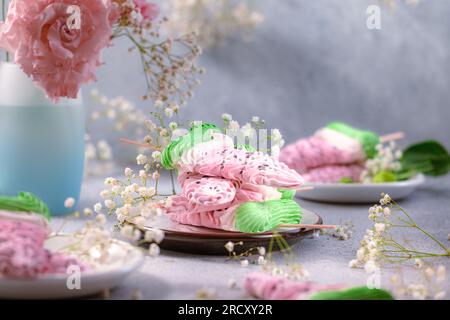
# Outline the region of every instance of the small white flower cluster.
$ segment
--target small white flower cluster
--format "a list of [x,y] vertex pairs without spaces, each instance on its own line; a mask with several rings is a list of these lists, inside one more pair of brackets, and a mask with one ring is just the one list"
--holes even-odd
[[[224,246],[226,250],[233,259],[240,260],[241,267],[245,268],[252,264],[265,265],[267,261],[265,257],[266,255],[266,247],[259,247],[250,249],[243,253],[239,254],[235,253],[235,246],[243,246],[243,241],[235,243],[228,241]],[[258,258],[252,258],[256,254]]]
[[353,229],[354,227],[352,222],[351,221],[347,221],[342,224],[337,226],[338,227],[334,230],[324,230],[326,229],[321,230],[318,234],[329,235],[340,240],[347,240],[351,238],[353,234]]
[[91,91],[91,97],[94,104],[94,108],[90,115],[90,122],[96,122],[100,120],[106,120],[113,123],[113,129],[119,132],[127,131],[135,136],[141,136],[145,133],[145,128],[144,124],[146,116],[142,110],[138,108],[131,102],[120,96],[111,99],[100,94],[96,88]]
[[[450,257],[450,250],[434,236],[424,230],[418,225],[414,219],[387,194],[382,194],[379,205],[372,206],[369,210],[369,219],[374,222],[373,228],[366,230],[366,234],[360,243],[360,247],[356,253],[356,259],[350,261],[349,266],[353,268],[364,267],[367,273],[374,273],[380,270],[383,263],[394,263],[411,261],[415,259],[415,263],[417,267],[422,267],[422,260],[418,258],[429,258]],[[397,239],[394,229],[410,230],[410,235],[414,231],[419,233],[426,238],[439,246],[444,251],[441,253],[419,251],[410,240],[401,238],[401,240]]]
[[106,140],[100,140],[96,143],[92,141],[90,135],[86,133],[85,138],[85,176],[95,176],[104,174],[109,171],[112,167],[112,149]]
[[[241,126],[239,122],[233,119],[232,115],[225,113],[222,116],[224,127],[224,133],[232,137],[237,137],[239,141],[253,142],[249,144],[252,144],[259,147],[259,151],[272,154],[273,156],[278,157],[280,150],[284,145],[285,141],[279,129],[274,129],[270,130],[270,135],[267,129],[265,129],[265,120],[261,119],[257,116],[252,117],[251,121]],[[265,148],[264,143],[261,139],[266,139],[267,145]]]
[[[100,214],[93,220],[87,221],[82,229],[70,234],[69,245],[62,250],[67,253],[75,256],[79,259],[95,269],[103,267],[113,261],[117,261],[117,259],[127,259],[126,255],[122,256],[118,256],[116,252],[113,257],[111,254],[111,248],[113,241],[112,234],[105,228],[106,218],[104,215]],[[85,208],[85,212],[89,210]]]
[[237,1],[226,0],[222,1],[208,0],[169,0],[168,5],[170,14],[169,18],[168,27],[171,34],[176,34],[194,32],[198,34],[199,43],[204,47],[212,47],[217,46],[223,43],[225,39],[235,35],[239,35],[244,39],[248,39],[253,30],[264,21],[264,16],[260,13],[251,9],[245,1]]
[[436,266],[430,263],[427,263],[421,259],[415,259],[415,265],[419,272],[418,276],[414,277],[416,280],[412,283],[405,283],[402,273],[394,274],[391,278],[391,282],[394,288],[396,295],[403,298],[410,298],[422,300],[429,299],[433,299],[440,300],[446,298],[445,283],[447,277],[446,273],[446,269],[444,265],[438,265]]
[[149,230],[145,228],[148,220],[162,215],[164,206],[167,199],[159,197],[157,187],[158,181],[160,178],[160,165],[159,161],[160,157],[160,152],[154,152],[151,158],[141,154],[137,156],[136,162],[143,168],[137,172],[129,168],[124,169],[125,181],[114,178],[109,178],[105,179],[105,186],[108,187],[99,194],[103,199],[103,203],[96,203],[93,210],[100,215],[104,210],[110,215],[114,215],[117,220],[121,235],[125,238],[132,241],[141,243],[145,242],[150,243],[149,252],[150,256],[157,256],[159,252],[158,244],[163,240],[164,234],[161,230],[153,229]]
[[196,35],[188,30],[177,34],[176,37],[164,38],[166,32],[161,32],[168,20],[164,17],[158,20],[151,20],[143,19],[141,14],[134,1],[127,0],[121,2],[121,14],[113,34],[113,38],[120,37],[128,38],[132,44],[129,52],[136,51],[140,56],[147,86],[147,93],[142,97],[144,101],[150,99],[160,104],[163,109],[177,103],[183,105],[185,101],[193,96],[193,90],[199,83],[196,76],[204,72],[204,68],[198,68],[195,63],[201,53],[201,49],[198,45]]
[[384,172],[393,173],[401,170],[401,165],[400,160],[402,156],[402,151],[396,147],[395,142],[391,142],[386,145],[381,144],[377,145],[377,155],[372,159],[368,159],[365,163],[365,167],[361,175],[361,181],[364,183],[372,183],[375,177],[379,174]]
[[310,274],[308,270],[301,264],[297,263],[289,263],[284,266],[280,266],[273,262],[270,262],[263,266],[263,271],[270,274],[274,276],[287,278],[287,279],[295,281],[302,281],[306,280],[310,278]]
[[369,219],[375,222],[373,228],[366,230],[366,233],[364,237],[360,242],[360,247],[357,251],[356,255],[356,259],[351,260],[349,263],[349,267],[354,268],[363,267],[367,273],[371,274],[379,271],[382,262],[384,258],[384,251],[387,244],[385,238],[390,226],[390,222],[389,219],[391,215],[391,209],[388,207],[392,201],[392,200],[388,194],[383,194],[379,205],[372,206],[369,210]]

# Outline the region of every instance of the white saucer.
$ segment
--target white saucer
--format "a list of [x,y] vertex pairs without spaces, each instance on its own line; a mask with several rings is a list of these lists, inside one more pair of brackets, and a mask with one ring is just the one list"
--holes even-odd
[[418,187],[424,183],[425,177],[421,174],[406,181],[386,183],[374,183],[370,184],[354,183],[347,184],[341,183],[307,183],[315,189],[297,193],[297,196],[303,199],[321,202],[340,203],[362,203],[366,204],[378,202],[383,192],[389,194],[392,199],[397,200],[403,199],[413,193],[416,189]]
[[[67,285],[68,275],[64,274],[54,275],[44,275],[32,280],[20,280],[0,278],[0,298],[13,299],[51,299],[74,298],[92,295],[99,293],[107,289],[111,289],[119,285],[125,277],[137,269],[142,263],[144,259],[144,255],[142,251],[125,242],[114,240],[110,250],[110,261],[105,265],[93,271],[82,272],[80,280],[81,288],[77,289],[69,290]],[[46,247],[50,250],[55,251],[69,243],[69,237],[64,235],[58,235],[47,240]]]

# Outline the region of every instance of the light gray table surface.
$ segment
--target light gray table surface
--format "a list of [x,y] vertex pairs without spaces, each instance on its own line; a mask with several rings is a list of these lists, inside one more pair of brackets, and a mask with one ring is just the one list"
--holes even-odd
[[[158,258],[147,257],[143,266],[136,272],[124,280],[122,285],[110,292],[110,299],[130,299],[137,288],[143,299],[195,299],[197,291],[203,288],[215,293],[217,299],[241,299],[245,297],[242,287],[243,280],[248,273],[261,270],[257,264],[243,269],[237,261],[227,261],[226,257],[200,256],[163,251]],[[326,224],[338,224],[351,220],[354,225],[354,233],[351,239],[343,241],[327,236],[304,239],[294,247],[296,258],[310,273],[310,280],[325,284],[344,283],[348,285],[364,285],[368,277],[364,270],[348,268],[348,262],[353,258],[366,229],[372,226],[368,218],[368,205],[347,205],[325,204],[306,201],[301,201],[302,206],[319,213]],[[423,228],[432,233],[439,239],[450,246],[450,242],[447,239],[450,232],[450,177],[430,179],[409,198],[400,202]],[[100,199],[98,194],[103,188],[103,179],[90,178],[84,182],[80,207],[91,206]],[[390,288],[390,277],[397,269],[389,268],[382,271],[381,287]],[[405,269],[405,280],[413,282],[418,274],[413,268],[409,267]],[[439,250],[429,243],[425,242],[418,244],[422,249]],[[444,265],[450,271],[450,259],[444,258],[435,261]],[[230,279],[237,280],[237,288],[231,289],[228,284]],[[448,277],[445,284],[448,299],[450,292],[450,282]],[[68,228],[77,228],[81,222],[73,222]],[[61,218],[53,219],[54,226],[61,224]],[[280,256],[275,256],[279,262],[283,262]],[[414,235],[408,234],[406,235],[410,240]]]

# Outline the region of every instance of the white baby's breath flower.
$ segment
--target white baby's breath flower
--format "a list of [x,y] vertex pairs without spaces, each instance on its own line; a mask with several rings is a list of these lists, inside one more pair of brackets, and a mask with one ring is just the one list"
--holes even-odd
[[373,226],[375,227],[375,231],[380,234],[381,233],[385,231],[386,229],[386,225],[383,223],[377,223]]
[[266,252],[266,248],[264,247],[259,247],[258,250],[259,255],[264,256],[265,256]]
[[103,214],[98,214],[95,218],[98,224],[99,223],[101,225],[107,224],[106,223],[107,220],[105,215]]
[[117,184],[118,180],[117,182],[117,179],[111,177],[107,177],[109,178],[106,178],[104,184],[108,186],[112,186]]
[[122,236],[128,239],[132,239],[134,235],[134,230],[133,226],[129,225],[126,225],[121,228],[120,232]]
[[265,258],[263,257],[265,256],[259,256],[257,261],[259,265],[264,265],[266,262]]
[[147,198],[152,197],[156,194],[156,192],[155,188],[151,187],[148,188],[144,187],[140,187],[138,191],[141,197]]
[[365,249],[363,248],[361,248],[357,250],[357,260],[362,261],[364,259],[365,255]]
[[124,171],[125,176],[129,178],[130,177],[132,176],[134,172],[133,171],[132,169],[128,168],[127,167]]
[[279,143],[282,139],[282,135],[279,129],[272,129],[272,139],[275,144],[279,144]]
[[385,205],[389,204],[392,200],[390,196],[388,195],[390,194],[384,194],[380,200],[380,203],[381,205]]
[[175,122],[170,122],[169,124],[169,128],[172,130],[174,130],[178,128],[178,124]]
[[140,170],[139,173],[139,177],[142,179],[146,179],[147,177],[147,172],[144,170]]
[[154,231],[154,241],[159,244],[160,243],[163,241],[164,237],[165,236],[164,231],[157,229],[155,230]]
[[158,245],[154,243],[152,243],[151,245],[150,243],[149,250],[149,255],[153,257],[155,257],[159,255],[160,253],[160,249]]
[[67,198],[64,202],[64,206],[69,209],[74,207],[75,203],[75,199],[71,197]]
[[152,154],[152,158],[155,160],[159,160],[161,157],[161,152],[157,151],[154,151]]
[[156,127],[156,125],[150,120],[146,120],[145,119],[144,124],[149,131],[153,131]]
[[155,103],[155,107],[158,108],[162,108],[164,105],[163,101],[159,100],[156,100]]
[[433,268],[429,267],[425,269],[424,273],[426,277],[430,279],[434,276],[435,272]]
[[240,265],[241,263],[241,267],[245,268],[249,266],[249,261],[246,259],[242,260],[241,259]]
[[366,272],[366,273],[371,274],[376,272],[380,269],[379,268],[378,266],[374,260],[369,260],[365,263],[364,268]]
[[158,180],[160,177],[160,173],[157,171],[155,171],[152,175],[152,179],[154,180]]
[[229,114],[225,113],[221,115],[223,116],[222,117],[223,121],[228,122],[230,122],[232,120],[232,116]]
[[436,281],[439,282],[444,282],[446,278],[446,269],[444,265],[439,265],[436,270]]
[[236,288],[237,284],[236,280],[234,279],[229,279],[228,282],[228,286],[231,290],[232,289]]
[[96,213],[100,213],[101,212],[103,207],[101,203],[96,203],[94,206],[94,210]]
[[348,265],[349,265],[350,268],[357,268],[358,266],[358,260],[354,259],[350,261]]
[[418,258],[417,257],[414,261],[414,263],[415,267],[420,269],[421,268],[424,266],[423,260],[422,260]]
[[226,250],[231,253],[232,252],[234,251],[234,243],[230,241],[226,243],[225,246]]
[[139,216],[134,218],[134,222],[137,227],[141,228],[145,227],[147,220],[143,217],[141,216]]
[[92,216],[93,214],[93,213],[92,209],[88,208],[85,208],[83,211],[84,215],[88,217],[88,216]]
[[136,242],[137,241],[139,241],[142,237],[142,232],[138,229],[134,229],[133,232],[132,240]]
[[164,111],[165,115],[169,118],[173,117],[174,113],[173,109],[169,108],[166,108]]
[[110,199],[106,199],[104,203],[106,208],[110,209],[114,209],[116,207],[116,203],[112,200]]
[[108,190],[104,190],[100,192],[100,196],[104,199],[107,199],[111,197],[111,192]]
[[139,154],[136,159],[138,165],[142,165],[146,164],[148,160],[146,156],[141,154]]

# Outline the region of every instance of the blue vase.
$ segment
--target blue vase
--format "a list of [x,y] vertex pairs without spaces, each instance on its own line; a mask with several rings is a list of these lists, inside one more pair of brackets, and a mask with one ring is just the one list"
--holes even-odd
[[21,191],[26,191],[34,193],[47,203],[52,215],[62,215],[70,212],[74,209],[65,208],[64,203],[67,198],[71,197],[78,201],[83,177],[85,121],[81,98],[74,100],[63,99],[57,104],[50,102],[42,90],[37,88],[29,78],[22,72],[18,66],[10,63],[1,63],[0,68],[0,194],[14,196]]

